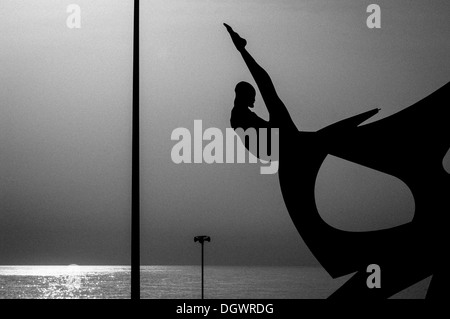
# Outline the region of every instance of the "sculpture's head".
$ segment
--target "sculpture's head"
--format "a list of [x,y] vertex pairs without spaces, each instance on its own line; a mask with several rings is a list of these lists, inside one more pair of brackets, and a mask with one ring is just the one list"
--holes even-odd
[[255,99],[256,95],[256,92],[254,88],[250,83],[242,81],[237,84],[235,88],[236,97],[235,98],[234,105],[240,107],[244,107],[253,108],[254,106]]

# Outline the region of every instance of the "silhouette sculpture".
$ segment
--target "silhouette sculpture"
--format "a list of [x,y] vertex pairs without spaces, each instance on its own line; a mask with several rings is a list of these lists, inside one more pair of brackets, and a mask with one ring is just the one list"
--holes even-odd
[[194,242],[199,242],[201,245],[201,252],[202,276],[201,274],[202,280],[201,278],[202,286],[202,293],[201,295],[203,300],[204,298],[204,243],[205,241],[210,242],[211,240],[209,236],[201,235],[203,236],[195,236],[194,238]]
[[[297,129],[285,106],[279,97],[267,72],[259,66],[245,48],[247,42],[229,26],[224,24],[235,46],[242,56],[256,83],[270,115],[268,123],[249,110],[251,99],[245,98],[251,95],[250,84],[238,84],[231,122],[233,128],[243,128],[265,126],[279,128],[279,181],[284,201],[293,222],[304,241],[320,263],[333,278],[356,272],[346,283],[329,297],[334,298],[387,298],[433,274],[426,298],[444,298],[447,281],[444,266],[444,256],[447,250],[446,215],[449,211],[449,176],[444,169],[442,161],[449,148],[449,108],[445,99],[450,88],[450,82],[427,97],[407,108],[389,117],[363,126],[358,126],[377,113],[379,109],[374,109],[330,125],[316,132],[304,132]],[[410,189],[415,200],[415,215],[411,222],[395,227],[383,230],[363,232],[353,232],[336,229],[324,222],[318,212],[315,201],[315,182],[321,166],[328,154],[395,176],[404,182]],[[368,277],[367,268],[370,264],[378,264],[381,270],[381,288],[369,289],[366,283]]]

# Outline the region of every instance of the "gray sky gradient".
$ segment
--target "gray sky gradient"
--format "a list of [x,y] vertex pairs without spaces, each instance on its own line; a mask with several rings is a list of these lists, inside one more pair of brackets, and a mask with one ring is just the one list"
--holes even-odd
[[[180,126],[193,130],[194,120],[201,119],[204,127],[228,128],[236,83],[243,80],[255,83],[221,23],[226,22],[249,41],[248,50],[270,74],[280,96],[288,108],[299,130],[313,131],[346,117],[377,107],[383,109],[373,120],[388,116],[416,102],[446,83],[450,79],[449,1],[377,1],[382,11],[382,29],[372,30],[366,27],[368,1],[212,1],[150,0],[141,3],[141,264],[198,264],[200,248],[193,241],[194,235],[209,234],[213,242],[206,244],[207,262],[213,264],[269,264],[291,265],[314,264],[315,260],[292,224],[282,199],[276,175],[259,175],[259,164],[174,164],[171,160],[171,132]],[[128,264],[130,251],[131,79],[132,1],[2,1],[1,7],[0,140],[0,264]],[[399,179],[329,156],[322,169],[316,186],[317,204],[324,220],[337,228],[358,231],[387,228],[409,221],[413,217],[414,203],[408,188]],[[78,3],[82,10],[82,29],[72,31],[65,26],[66,5]],[[258,92],[255,110],[266,119],[268,114]],[[443,164],[450,171],[450,160],[448,154]]]
[[102,263],[123,264],[128,262],[130,242],[129,212],[130,208],[131,118],[130,114],[132,50],[132,6],[123,1],[76,1],[82,9],[81,29],[66,28],[66,7],[74,1],[2,1],[0,25],[2,30],[0,37],[1,84],[0,137],[1,201],[0,218],[0,264],[79,264]]

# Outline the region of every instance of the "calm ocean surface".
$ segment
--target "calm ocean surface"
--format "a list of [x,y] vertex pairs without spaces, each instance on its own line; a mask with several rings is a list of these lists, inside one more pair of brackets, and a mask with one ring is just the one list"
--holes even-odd
[[[22,298],[130,298],[130,266],[85,266],[71,265],[69,266],[0,266],[0,298],[16,299]],[[251,267],[205,266],[205,298],[235,299],[290,298],[326,298],[351,276],[347,276],[334,280],[321,268],[309,267]],[[201,274],[199,266],[141,266],[141,298],[164,299],[168,298],[173,299],[181,298],[196,299],[201,297]],[[397,295],[398,298],[424,298],[430,280],[427,279]]]

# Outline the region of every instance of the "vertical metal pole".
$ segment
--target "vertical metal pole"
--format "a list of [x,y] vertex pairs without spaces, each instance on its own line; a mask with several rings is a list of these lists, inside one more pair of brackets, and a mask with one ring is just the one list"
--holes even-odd
[[202,251],[201,255],[202,263],[202,299],[204,299],[204,242],[202,241],[201,243]]
[[140,299],[140,191],[139,168],[140,164],[139,139],[139,0],[134,0],[134,12],[133,35],[133,82],[132,105],[132,193],[131,226],[131,299]]
[[204,242],[206,241],[210,242],[211,240],[209,236],[201,235],[203,236],[195,236],[194,238],[194,242],[199,242],[201,245],[201,299],[204,299]]

